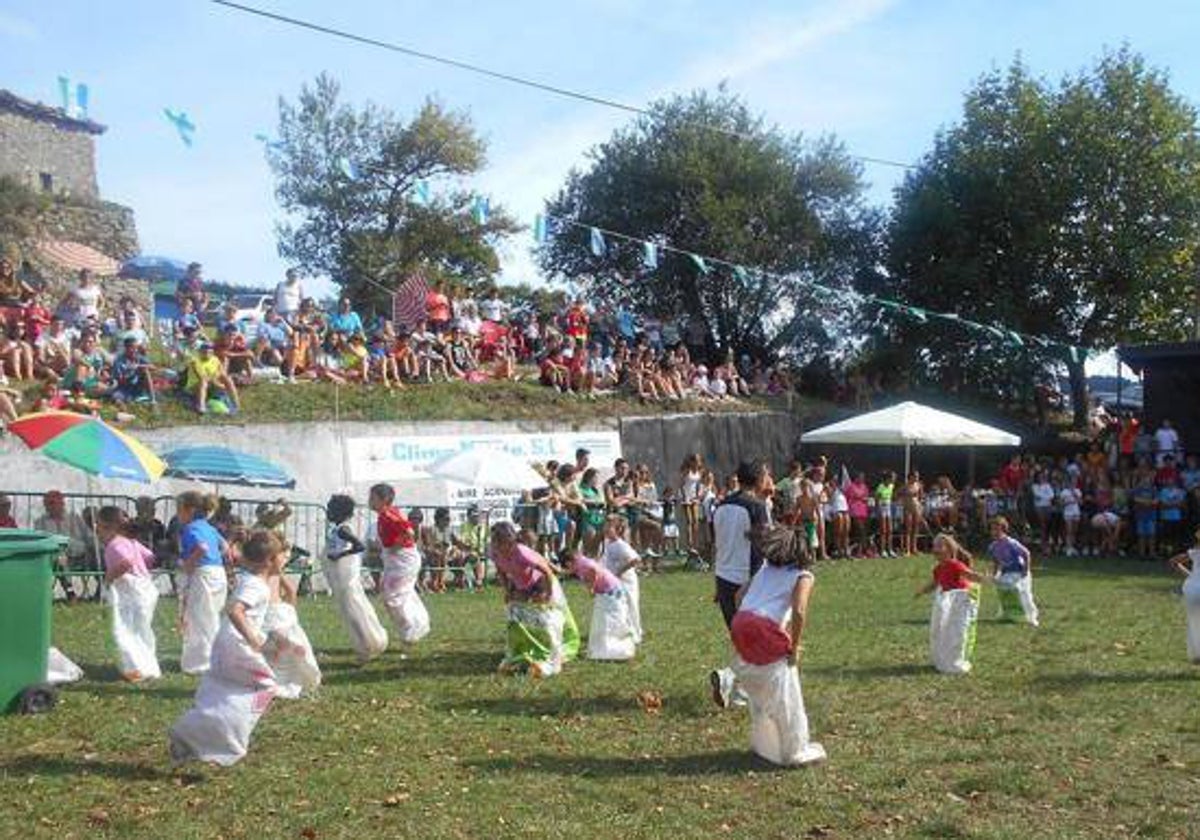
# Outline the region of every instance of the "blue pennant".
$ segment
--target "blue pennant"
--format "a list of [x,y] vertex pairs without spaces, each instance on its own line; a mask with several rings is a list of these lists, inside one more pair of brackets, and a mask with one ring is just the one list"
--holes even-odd
[[592,254],[597,257],[603,257],[606,250],[606,244],[602,233],[598,228],[592,227],[590,230],[590,249]]
[[477,196],[474,201],[473,212],[474,218],[477,224],[482,226],[487,224],[490,211],[489,200],[485,197],[481,196]]
[[653,271],[659,267],[658,254],[658,250],[656,244],[652,242],[643,242],[643,264],[646,269]]
[[193,136],[196,130],[195,124],[191,122],[186,113],[181,111],[177,113],[168,108],[164,108],[163,111],[168,120],[174,125],[181,140],[187,147],[192,147],[194,142]]

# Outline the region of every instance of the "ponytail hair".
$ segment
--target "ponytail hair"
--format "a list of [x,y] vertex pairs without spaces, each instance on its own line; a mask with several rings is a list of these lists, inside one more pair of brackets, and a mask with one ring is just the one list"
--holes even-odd
[[811,562],[811,556],[806,535],[803,529],[786,526],[773,526],[758,541],[760,550],[764,556],[766,563],[772,566],[807,568]]
[[973,557],[957,540],[950,532],[939,532],[934,539],[934,543],[941,542],[948,548],[950,557],[954,559],[958,560],[968,566],[973,564]]

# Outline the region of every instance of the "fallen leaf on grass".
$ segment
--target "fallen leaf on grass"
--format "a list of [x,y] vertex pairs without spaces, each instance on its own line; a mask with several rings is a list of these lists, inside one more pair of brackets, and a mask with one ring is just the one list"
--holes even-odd
[[1186,769],[1187,765],[1177,760],[1172,758],[1167,753],[1158,753],[1155,758],[1156,762],[1161,766],[1167,767],[1173,769]]
[[390,795],[384,799],[382,803],[384,807],[395,807],[411,798],[409,793],[400,792],[400,793]]
[[97,808],[90,811],[87,816],[87,821],[89,825],[96,827],[104,827],[108,826],[111,820],[109,813],[106,810]]
[[300,837],[306,840],[315,840],[317,833],[315,829],[312,826],[303,828],[300,832]]
[[822,838],[831,837],[835,834],[832,826],[826,825],[815,825],[806,832],[805,837],[812,838]]
[[638,693],[637,698],[638,703],[646,714],[656,715],[661,712],[663,705],[662,693],[658,691],[645,690]]

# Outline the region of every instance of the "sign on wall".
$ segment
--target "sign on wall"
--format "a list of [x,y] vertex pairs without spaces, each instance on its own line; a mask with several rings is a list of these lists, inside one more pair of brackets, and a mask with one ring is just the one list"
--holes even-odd
[[357,483],[414,480],[428,478],[423,470],[439,460],[459,452],[479,447],[499,448],[520,459],[531,463],[548,461],[573,462],[575,451],[582,447],[590,451],[589,465],[603,469],[610,468],[621,453],[619,433],[614,431],[587,431],[515,434],[410,435],[389,437],[354,437],[346,439],[344,445],[351,481]]

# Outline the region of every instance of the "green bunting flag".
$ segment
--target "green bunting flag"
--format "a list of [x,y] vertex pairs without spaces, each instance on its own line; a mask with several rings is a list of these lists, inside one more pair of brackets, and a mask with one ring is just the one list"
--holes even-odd
[[657,246],[653,243],[648,241],[643,243],[643,264],[646,269],[652,271],[658,269],[658,261]]
[[688,255],[692,262],[702,275],[707,275],[710,273],[710,269],[702,257],[693,253],[689,253]]
[[547,219],[544,214],[536,214],[533,228],[533,235],[535,243],[542,244],[548,239]]
[[477,196],[474,201],[473,214],[475,221],[478,225],[486,225],[490,211],[489,200],[485,197],[481,196]]
[[606,249],[605,241],[602,233],[598,228],[592,227],[590,230],[590,249],[592,254],[597,257],[604,256]]
[[739,265],[734,267],[734,274],[739,283],[743,285],[747,285],[749,281],[749,277],[748,273],[744,267]]

